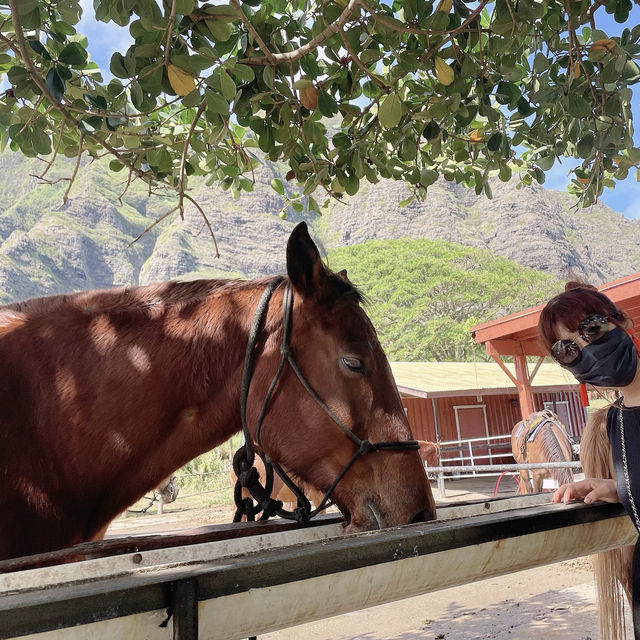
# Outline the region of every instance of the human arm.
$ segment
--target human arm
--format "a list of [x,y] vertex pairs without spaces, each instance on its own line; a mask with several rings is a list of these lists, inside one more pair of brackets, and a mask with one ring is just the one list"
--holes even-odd
[[583,499],[584,502],[588,504],[599,500],[607,502],[620,502],[616,487],[616,481],[611,479],[588,478],[581,481],[562,485],[553,493],[552,502],[564,502],[565,504],[573,500]]

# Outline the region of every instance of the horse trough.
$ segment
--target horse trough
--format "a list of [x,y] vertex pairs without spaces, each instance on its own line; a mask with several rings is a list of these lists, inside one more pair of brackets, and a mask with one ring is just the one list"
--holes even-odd
[[[31,637],[40,640],[92,638],[130,638],[191,640],[243,638],[444,588],[635,543],[636,533],[620,505],[549,504],[549,493],[439,508],[438,521],[344,536],[339,516],[325,516],[317,525],[305,528],[283,522],[212,526],[177,535],[132,537],[89,543],[67,550],[1,562],[0,572],[0,638]],[[93,559],[49,566],[79,552]]]

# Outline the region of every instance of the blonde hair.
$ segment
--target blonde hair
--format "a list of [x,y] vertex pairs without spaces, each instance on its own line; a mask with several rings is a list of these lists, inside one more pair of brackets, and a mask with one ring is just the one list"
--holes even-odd
[[[600,640],[625,640],[626,632],[624,613],[624,602],[625,596],[631,605],[632,589],[631,570],[634,547],[628,546],[597,554],[593,557],[593,563],[600,623]],[[580,446],[580,458],[585,476],[606,479],[616,479],[610,444],[606,428],[607,414],[610,407],[605,407],[590,414],[585,425]]]

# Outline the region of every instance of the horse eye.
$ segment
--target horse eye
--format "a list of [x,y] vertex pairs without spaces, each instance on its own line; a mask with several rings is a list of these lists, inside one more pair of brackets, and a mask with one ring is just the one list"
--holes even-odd
[[359,372],[364,369],[364,365],[363,361],[355,357],[342,357],[342,363],[349,369],[353,371]]

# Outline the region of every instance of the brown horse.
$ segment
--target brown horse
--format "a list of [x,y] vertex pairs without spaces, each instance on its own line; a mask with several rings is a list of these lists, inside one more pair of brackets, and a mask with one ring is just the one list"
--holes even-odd
[[421,461],[428,467],[433,467],[438,466],[440,453],[440,442],[432,442],[425,440],[417,440],[420,447],[419,452]]
[[[596,554],[593,561],[600,619],[600,640],[625,640],[624,602],[626,597],[631,605],[632,581],[632,563],[634,546],[627,546]],[[581,464],[586,477],[612,479],[616,477],[606,425],[608,406],[590,414],[584,427],[580,452]]]
[[[187,461],[227,440],[241,426],[240,391],[248,340],[257,303],[273,281],[262,279],[247,282],[225,280],[182,282],[53,296],[0,307],[0,515],[0,559],[48,551],[92,539],[115,517]],[[293,230],[287,246],[287,277],[275,288],[256,333],[253,374],[245,406],[251,439],[265,398],[269,397],[259,439],[263,450],[273,460],[319,490],[327,490],[360,448],[361,452],[333,491],[333,499],[345,516],[347,532],[399,525],[434,518],[435,504],[416,449],[381,449],[378,443],[408,441],[412,436],[389,366],[374,329],[360,304],[362,297],[345,276],[327,270],[303,222]],[[284,336],[289,340],[288,358],[271,393],[268,389],[281,362]],[[283,302],[287,300],[287,324],[283,327]]]
[[[512,454],[517,463],[567,462],[573,459],[572,441],[563,425],[559,422],[556,415],[548,410],[531,413],[529,418],[518,423],[514,426],[511,436]],[[558,485],[573,482],[573,471],[569,468],[521,470],[520,492],[525,493],[536,493],[542,491],[544,479],[554,479]]]

